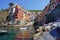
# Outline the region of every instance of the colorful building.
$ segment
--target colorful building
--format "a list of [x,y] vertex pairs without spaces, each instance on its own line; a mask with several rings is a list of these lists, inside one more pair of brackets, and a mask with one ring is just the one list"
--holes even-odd
[[52,9],[53,10],[56,6],[60,4],[60,0],[50,0],[50,9]]
[[19,12],[15,13],[16,17],[16,19],[21,20],[29,20],[30,16],[29,18],[30,14],[30,13],[22,7],[18,5],[17,4],[18,11]]

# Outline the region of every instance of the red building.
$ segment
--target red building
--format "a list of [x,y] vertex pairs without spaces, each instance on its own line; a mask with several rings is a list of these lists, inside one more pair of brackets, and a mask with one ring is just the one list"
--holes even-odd
[[15,12],[16,17],[15,15],[16,19],[21,20],[29,20],[29,15],[30,17],[29,11],[27,14],[27,11],[20,6],[18,5],[15,7],[17,7],[17,11],[16,9],[17,12]]

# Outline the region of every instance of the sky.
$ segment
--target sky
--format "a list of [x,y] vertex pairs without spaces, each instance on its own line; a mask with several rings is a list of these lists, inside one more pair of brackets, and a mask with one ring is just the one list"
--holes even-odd
[[8,4],[12,2],[13,3],[18,4],[22,6],[27,10],[43,10],[47,4],[48,4],[50,0],[0,0],[0,9],[5,9],[9,7],[9,5]]

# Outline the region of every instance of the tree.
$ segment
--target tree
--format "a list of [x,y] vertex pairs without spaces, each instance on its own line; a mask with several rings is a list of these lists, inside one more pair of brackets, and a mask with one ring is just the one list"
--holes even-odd
[[7,12],[10,10],[6,9],[4,10]]
[[13,3],[9,3],[10,6],[13,6],[15,4]]
[[5,10],[6,9],[2,9],[0,10],[4,12]]

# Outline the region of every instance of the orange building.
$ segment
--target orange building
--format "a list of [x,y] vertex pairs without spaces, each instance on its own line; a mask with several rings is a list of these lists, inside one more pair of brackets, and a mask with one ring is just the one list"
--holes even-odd
[[20,6],[18,5],[17,4],[16,9],[17,9],[15,13],[15,15],[16,19],[21,20],[29,20],[30,16],[29,18],[30,15],[28,11],[28,14],[27,11]]

